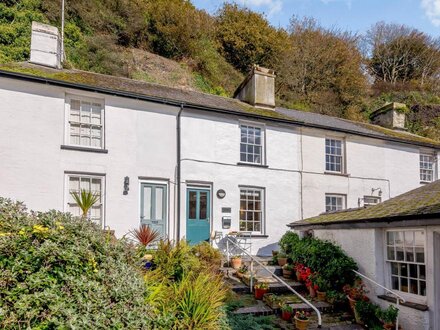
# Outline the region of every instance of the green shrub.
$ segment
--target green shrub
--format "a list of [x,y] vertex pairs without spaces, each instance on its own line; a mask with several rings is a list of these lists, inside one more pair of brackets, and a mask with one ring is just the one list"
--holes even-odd
[[380,311],[380,307],[379,306],[368,301],[365,301],[361,300],[356,302],[355,306],[356,312],[359,316],[362,322],[370,329],[381,325],[381,321],[378,319],[377,315]]
[[145,302],[146,289],[141,275],[132,264],[134,256],[133,250],[122,241],[118,241],[105,234],[93,224],[60,212],[52,211],[44,213],[27,212],[23,204],[0,197],[0,299],[2,303],[0,317],[0,327],[10,329],[33,328],[43,329],[92,328],[96,329],[113,328],[150,328],[151,310]]
[[344,284],[353,284],[355,277],[355,273],[351,270],[358,270],[357,266],[355,262],[351,257],[347,256],[342,249],[331,242],[309,237],[300,239],[298,235],[292,232],[287,232],[280,240],[280,245],[281,251],[285,253],[295,262],[303,264],[308,267],[313,271],[318,273],[326,280],[330,283],[332,288],[336,290],[341,290]]
[[219,263],[219,252],[213,249],[207,242],[191,247],[184,240],[175,244],[169,241],[161,241],[153,258],[155,270],[145,272],[145,280],[147,287],[147,294],[146,301],[153,309],[155,317],[155,325],[161,329],[219,329],[221,324],[225,317],[223,304],[225,300],[228,288],[224,284],[220,276],[215,273],[210,263]]

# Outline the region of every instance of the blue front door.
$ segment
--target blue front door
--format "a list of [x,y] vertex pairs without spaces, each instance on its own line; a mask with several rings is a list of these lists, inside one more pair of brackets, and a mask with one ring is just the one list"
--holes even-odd
[[142,183],[141,186],[141,211],[140,209],[141,224],[144,224],[159,232],[161,238],[165,238],[166,234],[167,216],[167,186],[162,184],[158,184]]
[[186,236],[191,245],[204,241],[209,241],[210,233],[210,190],[191,188],[187,190],[187,223]]

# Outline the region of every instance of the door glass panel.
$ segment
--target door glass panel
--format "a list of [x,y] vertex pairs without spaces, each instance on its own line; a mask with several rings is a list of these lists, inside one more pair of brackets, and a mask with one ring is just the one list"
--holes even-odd
[[151,205],[152,197],[152,188],[148,186],[144,187],[144,207],[143,212],[144,220],[151,220],[151,211],[152,203]]
[[200,192],[200,215],[199,219],[207,219],[207,193],[205,192]]
[[156,187],[155,192],[155,219],[158,220],[162,220],[163,218],[164,211],[163,209],[164,193],[164,189],[160,187]]
[[197,200],[197,192],[194,191],[190,191],[189,194],[189,219],[196,219]]

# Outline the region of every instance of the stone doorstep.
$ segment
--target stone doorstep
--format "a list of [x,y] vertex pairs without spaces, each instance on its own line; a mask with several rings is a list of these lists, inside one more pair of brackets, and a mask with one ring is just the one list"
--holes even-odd
[[233,312],[233,314],[250,314],[256,316],[263,316],[272,315],[276,312],[273,310],[261,301],[258,301],[258,305],[256,305],[248,307],[244,307],[240,308]]

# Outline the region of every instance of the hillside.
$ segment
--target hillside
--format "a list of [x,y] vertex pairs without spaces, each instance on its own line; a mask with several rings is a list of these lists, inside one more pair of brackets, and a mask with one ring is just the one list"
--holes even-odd
[[[225,4],[214,14],[209,14],[194,7],[189,1],[179,0],[66,0],[65,27],[66,68],[74,68],[226,96],[231,96],[253,63],[275,69],[277,76],[277,103],[282,106],[360,121],[368,121],[369,114],[375,109],[390,101],[404,102],[409,106],[408,128],[411,132],[440,140],[439,90],[440,50],[432,37],[409,27],[382,23],[373,26],[366,37],[344,31],[323,29],[314,19],[293,19],[288,29],[276,28],[270,25],[265,16],[234,4]],[[7,0],[0,3],[0,63],[25,61],[29,59],[31,21],[35,20],[60,27],[60,0]],[[398,63],[389,68],[390,58],[405,58],[405,65]],[[361,50],[365,47],[369,48],[368,57]]]

